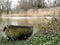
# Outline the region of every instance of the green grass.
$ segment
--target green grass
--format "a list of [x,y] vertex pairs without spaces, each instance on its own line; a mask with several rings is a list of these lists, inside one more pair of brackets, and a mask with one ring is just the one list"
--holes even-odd
[[45,34],[40,33],[40,34],[32,36],[31,39],[22,41],[20,40],[19,42],[18,40],[13,42],[14,41],[8,41],[4,39],[1,40],[0,44],[3,45],[60,45],[60,35],[55,34],[51,33],[52,34],[47,33],[49,34],[43,33]]
[[30,39],[26,40],[20,40],[14,41],[14,42],[10,40],[9,41],[5,40],[7,39],[1,38],[0,43],[0,45],[60,45],[60,32],[59,28],[60,30],[59,23],[55,21],[49,21],[48,24],[43,23],[39,25],[39,32],[32,36]]

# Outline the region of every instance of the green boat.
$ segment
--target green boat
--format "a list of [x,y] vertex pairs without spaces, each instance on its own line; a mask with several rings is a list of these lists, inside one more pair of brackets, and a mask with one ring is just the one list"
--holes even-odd
[[17,40],[17,39],[21,40],[28,39],[28,37],[30,37],[32,35],[33,31],[33,26],[22,26],[10,25],[6,26],[8,27],[4,27],[3,32],[4,30],[6,34],[9,39]]

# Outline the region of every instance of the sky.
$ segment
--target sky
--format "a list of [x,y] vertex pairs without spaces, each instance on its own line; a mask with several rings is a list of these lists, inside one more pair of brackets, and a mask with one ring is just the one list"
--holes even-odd
[[8,1],[12,1],[12,5],[11,5],[13,9],[18,3],[18,0],[10,0]]

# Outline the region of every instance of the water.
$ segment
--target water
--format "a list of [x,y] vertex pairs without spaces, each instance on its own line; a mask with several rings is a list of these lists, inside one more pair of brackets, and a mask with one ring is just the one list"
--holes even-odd
[[[41,22],[40,20],[43,18],[45,18],[45,17],[3,17],[1,18],[0,19],[0,31],[1,33],[0,34],[1,35],[5,37],[6,37],[5,33],[3,31],[2,33],[1,30],[3,30],[4,27],[8,25],[21,25],[19,26],[23,25],[22,26],[26,25],[30,25],[34,26],[34,30],[33,28],[34,33],[33,33],[34,35],[37,31],[38,33],[38,26],[35,25]],[[46,17],[46,18],[47,19],[51,20],[53,18],[51,17]],[[34,23],[35,23],[35,24],[34,25]],[[2,35],[2,34],[3,34],[4,35]]]

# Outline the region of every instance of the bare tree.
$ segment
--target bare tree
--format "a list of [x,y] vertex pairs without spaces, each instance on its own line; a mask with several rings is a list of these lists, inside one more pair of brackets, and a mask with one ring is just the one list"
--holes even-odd
[[7,0],[0,0],[0,14],[3,13],[9,13],[9,12],[11,9],[11,2],[10,2]]
[[37,0],[37,7],[39,8],[43,8],[44,6],[44,0]]
[[18,3],[20,3],[19,6],[20,9],[22,9],[26,10],[33,7],[33,0],[22,0]]
[[60,6],[60,0],[46,0],[48,1],[44,1],[45,7],[55,7]]
[[58,3],[57,6],[60,6],[60,0],[57,0],[59,1],[55,3]]
[[18,2],[20,4],[16,6],[17,11],[20,9],[29,10],[27,9],[34,8],[40,8],[44,7],[44,3],[42,2],[45,0],[22,0]]
[[11,12],[11,2],[7,1],[6,0],[6,5],[5,6],[7,14],[9,13],[10,10]]

